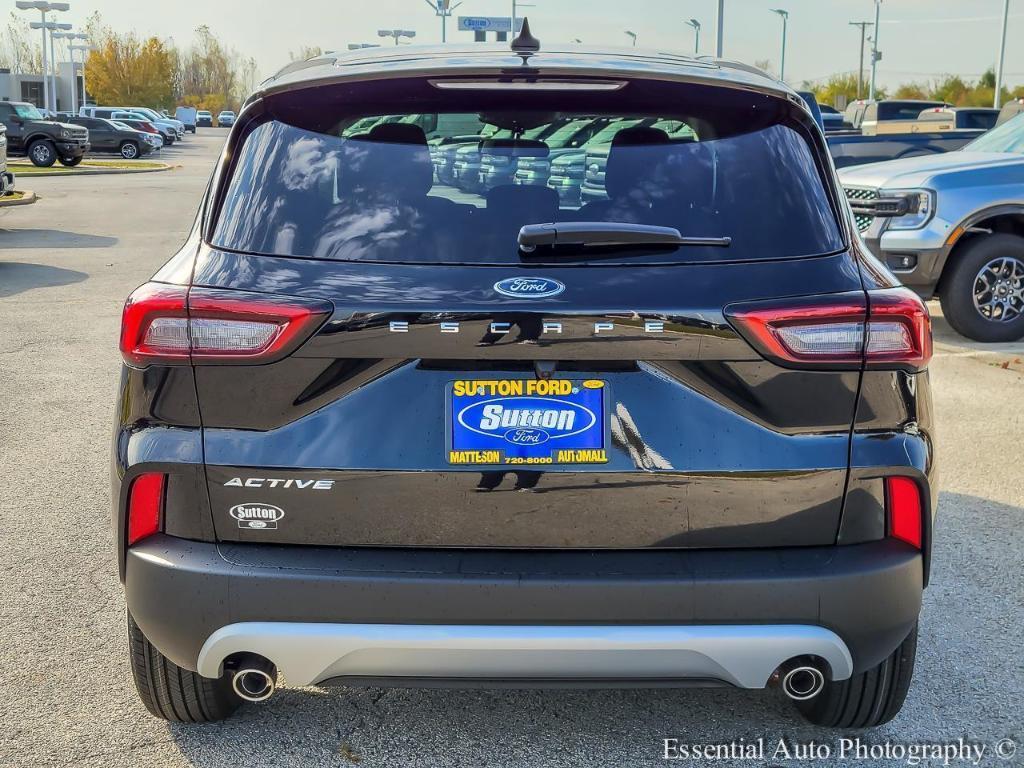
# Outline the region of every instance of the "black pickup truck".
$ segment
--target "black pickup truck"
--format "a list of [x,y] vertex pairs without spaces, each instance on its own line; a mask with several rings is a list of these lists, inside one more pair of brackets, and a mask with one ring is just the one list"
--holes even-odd
[[26,154],[35,166],[50,167],[57,161],[66,166],[77,166],[90,147],[87,128],[48,120],[35,106],[27,102],[0,102],[0,121],[7,129],[8,150],[12,154]]

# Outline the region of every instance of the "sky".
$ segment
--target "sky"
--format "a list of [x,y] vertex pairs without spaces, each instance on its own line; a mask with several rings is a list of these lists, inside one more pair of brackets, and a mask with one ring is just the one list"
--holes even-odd
[[[270,75],[303,46],[318,46],[326,50],[344,49],[350,43],[381,43],[376,30],[395,27],[417,31],[416,44],[440,43],[440,23],[425,0],[176,0],[169,4],[142,3],[137,0],[71,0],[71,11],[61,14],[61,20],[79,24],[95,10],[114,28],[172,39],[177,45],[188,45],[197,26],[207,24],[223,41],[245,55],[254,57],[262,76]],[[878,83],[887,87],[956,73],[973,80],[996,61],[1003,0],[882,0]],[[750,63],[767,60],[778,74],[782,32],[780,19],[770,8],[789,10],[785,80],[794,85],[858,67],[860,32],[848,22],[873,20],[874,0],[725,0],[724,56]],[[701,53],[713,53],[717,0],[528,0],[519,3],[519,14],[528,16],[535,36],[541,40],[566,41],[576,38],[593,45],[630,45],[625,29],[638,33],[638,46],[692,53],[695,33],[685,21],[693,17],[702,23]],[[1024,46],[1012,43],[1024,39],[1024,0],[1011,0],[1004,84],[1024,84]],[[454,16],[509,16],[512,0],[464,0]],[[457,31],[454,17],[448,26],[448,41],[471,41],[471,33]],[[0,7],[14,5],[13,0],[0,0]]]

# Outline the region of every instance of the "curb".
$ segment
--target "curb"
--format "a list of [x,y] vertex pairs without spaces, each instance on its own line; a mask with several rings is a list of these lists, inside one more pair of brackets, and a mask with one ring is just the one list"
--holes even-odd
[[23,190],[17,190],[22,193],[22,197],[15,199],[5,199],[7,196],[0,197],[0,208],[28,205],[35,203],[38,199],[34,192]]
[[[31,178],[106,175],[135,174],[162,172],[172,170],[175,166],[164,164],[159,167],[153,168],[105,168],[98,166],[81,165],[71,170],[52,170],[29,173],[22,176]],[[8,167],[14,171],[16,176],[19,165],[27,165],[11,163]]]

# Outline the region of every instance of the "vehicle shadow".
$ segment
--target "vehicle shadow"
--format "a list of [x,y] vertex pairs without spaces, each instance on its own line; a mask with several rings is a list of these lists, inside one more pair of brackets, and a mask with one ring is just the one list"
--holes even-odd
[[[971,495],[944,493],[940,496],[932,582],[926,593],[915,677],[904,710],[893,722],[870,731],[845,732],[807,725],[780,692],[708,688],[629,690],[451,690],[358,688],[282,689],[263,704],[244,706],[226,722],[198,726],[168,725],[169,735],[187,762],[199,768],[232,765],[288,766],[297,765],[381,767],[500,766],[663,766],[666,739],[678,739],[678,744],[750,745],[764,739],[764,759],[685,759],[686,765],[796,765],[797,759],[774,753],[783,738],[787,745],[826,744],[833,750],[830,759],[812,760],[816,766],[846,766],[853,757],[839,758],[840,738],[860,738],[871,743],[940,743],[970,732],[981,742],[1021,736],[1018,707],[1012,703],[1024,686],[1017,649],[1024,640],[1024,603],[1012,596],[1024,595],[1019,532],[1024,523],[1024,509]],[[1007,597],[993,608],[994,593]]]
[[35,229],[31,228],[5,229],[0,228],[0,250],[11,249],[48,249],[71,248],[102,248],[111,247],[119,243],[118,238],[114,237],[81,233],[52,229]]
[[40,264],[13,262],[5,262],[0,259],[0,298],[6,298],[28,290],[39,288],[63,286],[83,281],[88,278],[88,274],[73,270]]

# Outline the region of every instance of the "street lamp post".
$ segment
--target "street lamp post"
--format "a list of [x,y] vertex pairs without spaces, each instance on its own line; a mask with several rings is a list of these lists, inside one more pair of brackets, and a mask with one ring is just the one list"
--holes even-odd
[[1009,13],[1009,0],[1004,0],[1004,4],[999,52],[996,74],[994,102],[993,105],[997,110],[1001,105],[1001,94],[1003,75],[1004,58],[1005,54],[1007,25]]
[[[51,2],[47,0],[16,0],[16,7],[21,10],[39,10],[41,14],[41,22],[31,24],[31,28],[40,28],[42,32],[43,84],[44,88],[44,109],[50,109],[50,88],[47,80],[48,64],[46,37],[46,13],[53,11],[68,11],[71,5],[66,2]],[[56,98],[54,94],[54,107]]]
[[380,29],[378,32],[379,37],[389,37],[393,38],[396,46],[399,45],[399,41],[401,37],[405,37],[412,38],[416,36],[416,32],[412,30],[396,29]]
[[[52,95],[52,111],[56,111],[57,105],[57,64],[54,49],[54,36],[60,30],[69,30],[73,27],[70,23],[46,22],[31,22],[29,26],[33,29],[43,29],[44,69],[46,60],[46,31],[50,31],[49,46],[49,72],[44,72],[44,85],[49,79],[49,87],[44,87],[44,92]],[[51,99],[47,99],[47,110],[51,109]]]
[[873,101],[876,97],[876,83],[877,63],[881,58],[881,54],[878,49],[879,24],[881,0],[875,0],[875,16],[873,30],[871,64],[871,74],[868,98]]
[[624,30],[625,34],[631,38],[632,40],[633,47],[636,47],[638,35],[634,32],[629,30]]
[[723,55],[724,28],[724,6],[725,0],[718,0],[716,31],[716,57],[720,59]]
[[781,9],[769,9],[774,13],[780,16],[782,23],[782,43],[781,52],[780,75],[779,80],[785,82],[785,64],[787,33],[789,11]]
[[699,54],[699,48],[701,25],[697,19],[692,18],[685,23],[694,29],[695,33],[695,38],[694,51],[695,55]]
[[72,44],[73,40],[87,40],[89,36],[83,33],[65,32],[51,32],[51,38],[60,38],[68,41],[68,48],[71,67],[71,111],[73,115],[78,113],[77,97],[78,93],[76,65],[74,51],[79,47]]
[[[81,106],[86,106],[87,102],[86,75],[86,61],[88,52],[97,50],[96,46],[89,44],[82,45],[72,45],[68,47],[72,52],[72,63],[74,60],[74,51],[82,51],[82,79],[81,102]],[[86,39],[88,35],[80,35],[81,39]],[[75,84],[73,89],[77,91],[77,84]]]
[[452,3],[451,0],[424,0],[435,11],[435,15],[441,19],[441,39],[442,43],[446,43],[446,27],[447,19],[451,17],[453,10],[462,4],[461,2]]

